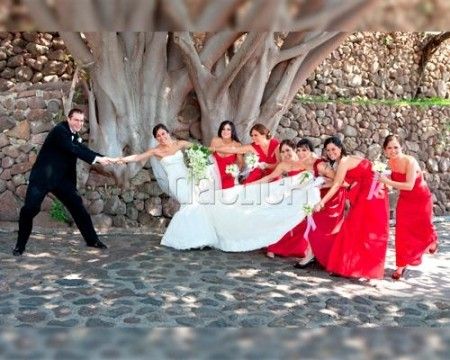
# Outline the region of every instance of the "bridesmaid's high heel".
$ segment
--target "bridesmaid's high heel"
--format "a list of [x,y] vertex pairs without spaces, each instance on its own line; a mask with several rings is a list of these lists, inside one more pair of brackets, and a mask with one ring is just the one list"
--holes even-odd
[[405,271],[406,271],[406,267],[405,267],[400,271],[402,272],[398,272],[397,270],[392,273],[391,277],[392,279],[397,281],[398,280],[402,277],[404,277]]

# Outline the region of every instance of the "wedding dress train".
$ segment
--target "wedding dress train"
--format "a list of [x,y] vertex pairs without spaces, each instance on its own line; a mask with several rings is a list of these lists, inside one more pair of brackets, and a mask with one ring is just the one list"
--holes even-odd
[[304,204],[313,206],[321,200],[317,182],[311,177],[305,181],[305,173],[290,177],[266,184],[258,184],[240,185],[224,190],[218,189],[220,182],[214,166],[209,166],[210,178],[201,180],[195,187],[189,179],[188,170],[185,165],[182,152],[178,150],[175,154],[165,157],[156,163],[152,162],[153,168],[156,178],[160,177],[171,196],[175,197],[181,204],[180,210],[173,217],[162,239],[160,244],[177,249],[188,249],[209,246],[225,251],[234,252],[250,251],[265,247],[276,242],[289,230],[301,221],[305,216]]

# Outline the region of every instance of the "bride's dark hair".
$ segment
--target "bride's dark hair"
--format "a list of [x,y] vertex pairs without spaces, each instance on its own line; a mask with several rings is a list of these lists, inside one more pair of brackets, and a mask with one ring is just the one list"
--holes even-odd
[[229,125],[231,128],[231,136],[232,140],[237,141],[235,142],[240,142],[237,133],[236,128],[233,122],[229,120],[225,120],[219,126],[217,135],[221,138],[221,133],[223,129],[226,125]]
[[168,128],[163,124],[161,123],[158,124],[153,127],[152,133],[154,138],[156,138],[156,133],[157,135],[158,130],[162,129],[169,133],[169,132]]

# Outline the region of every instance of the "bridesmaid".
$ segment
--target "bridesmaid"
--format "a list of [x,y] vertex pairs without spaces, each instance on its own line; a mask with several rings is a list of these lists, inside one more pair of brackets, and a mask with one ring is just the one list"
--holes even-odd
[[[276,243],[268,246],[266,255],[270,258],[274,258],[275,255],[287,257],[304,257],[307,246],[306,242],[303,238],[303,234],[306,228],[306,221],[303,221],[288,232]],[[272,173],[253,183],[266,183],[277,179],[284,174],[288,176],[293,176],[305,170],[302,163],[296,153],[296,145],[290,140],[283,140],[280,144],[280,148],[281,162],[276,167]]]
[[271,136],[270,132],[263,124],[255,124],[250,131],[250,135],[252,139],[252,143],[238,147],[225,146],[217,147],[218,148],[212,147],[211,150],[229,154],[244,154],[249,152],[253,152],[259,156],[259,160],[260,166],[253,169],[243,183],[246,184],[256,181],[271,173],[279,162],[279,141]]
[[350,208],[343,221],[342,226],[335,237],[326,266],[327,271],[345,277],[354,277],[370,279],[383,278],[385,258],[388,238],[388,199],[384,189],[373,195],[371,191],[372,184],[375,175],[370,161],[362,157],[347,155],[344,146],[338,137],[329,137],[324,144],[327,155],[332,161],[340,159],[332,186],[316,207],[316,211],[321,211],[339,190],[344,182],[351,184],[348,198],[350,202]]
[[[295,264],[294,267],[299,268],[304,268],[315,259],[325,268],[334,239],[343,219],[344,214],[346,191],[345,187],[341,186],[334,196],[329,200],[321,211],[314,213],[313,218],[317,228],[309,233],[308,237],[307,246],[304,258]],[[325,196],[329,189],[335,176],[335,172],[331,167],[329,161],[335,165],[339,163],[340,157],[331,161],[329,157],[327,160],[318,157],[314,152],[313,144],[307,139],[301,139],[297,145],[297,152],[304,165],[305,169],[313,172],[315,177],[321,176],[325,178],[325,183],[321,189],[321,199]]]
[[[241,168],[243,163],[242,154],[229,154],[231,155],[216,151],[213,154],[217,164],[221,180],[221,189],[226,189],[235,186],[234,176],[225,172],[228,165],[237,164]],[[225,120],[220,124],[217,136],[212,139],[210,147],[213,148],[219,148],[223,146],[240,146],[241,144],[238,138],[235,126],[233,122],[228,120]]]
[[400,190],[396,211],[396,230],[395,235],[396,263],[397,269],[392,275],[393,280],[399,280],[402,276],[407,266],[419,265],[423,254],[427,252],[434,253],[437,249],[437,235],[432,222],[432,195],[425,181],[421,170],[416,159],[403,153],[399,138],[395,135],[388,135],[384,141],[383,146],[386,157],[389,159],[388,164],[390,169],[392,170],[391,179],[381,176],[380,181],[385,184],[394,188]]

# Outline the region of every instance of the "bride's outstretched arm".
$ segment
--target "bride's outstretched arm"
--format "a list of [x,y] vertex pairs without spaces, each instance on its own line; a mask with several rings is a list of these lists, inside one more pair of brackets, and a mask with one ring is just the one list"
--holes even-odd
[[119,163],[142,162],[145,162],[150,158],[155,155],[156,148],[151,148],[146,151],[146,152],[139,154],[135,154],[120,158],[118,160]]
[[180,150],[189,148],[193,146],[194,144],[188,141],[183,140],[179,140],[178,139],[177,144]]

